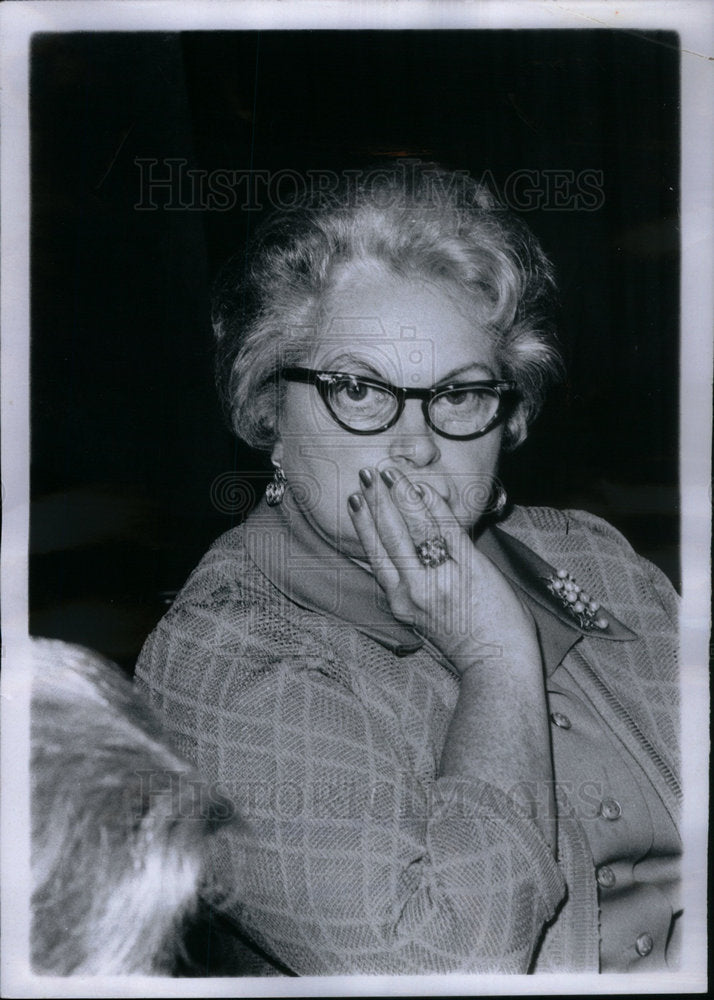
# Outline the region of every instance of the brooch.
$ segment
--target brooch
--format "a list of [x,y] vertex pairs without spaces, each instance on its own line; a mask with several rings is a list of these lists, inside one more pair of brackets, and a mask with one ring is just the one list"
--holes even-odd
[[608,619],[598,613],[600,609],[600,604],[591,598],[574,580],[568,571],[560,569],[555,575],[547,578],[548,589],[560,600],[563,605],[577,620],[580,626],[585,630],[596,628],[602,630],[606,629],[609,624]]

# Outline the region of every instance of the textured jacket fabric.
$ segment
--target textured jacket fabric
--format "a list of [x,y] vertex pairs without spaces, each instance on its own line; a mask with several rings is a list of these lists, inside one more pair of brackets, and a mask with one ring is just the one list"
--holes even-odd
[[[325,593],[324,610],[297,601],[270,581],[247,542],[249,525],[225,533],[208,552],[146,644],[137,667],[137,681],[164,718],[175,747],[234,799],[248,823],[223,843],[215,862],[216,879],[234,888],[224,905],[261,949],[298,974],[586,971],[598,969],[598,901],[593,863],[577,812],[559,802],[557,861],[532,822],[503,791],[472,778],[439,777],[440,754],[458,695],[459,679],[424,643],[400,645],[380,640],[378,628],[361,628],[332,612],[331,596]],[[637,556],[618,532],[591,514],[519,507],[499,526],[503,552],[532,553],[536,579],[524,584],[518,558],[492,557],[540,605],[538,572],[564,567],[622,623],[620,642],[579,631],[561,645],[562,661],[608,727],[642,767],[669,814],[676,820],[679,799],[676,598],[670,583],[654,566]],[[557,619],[548,595],[543,614]]]

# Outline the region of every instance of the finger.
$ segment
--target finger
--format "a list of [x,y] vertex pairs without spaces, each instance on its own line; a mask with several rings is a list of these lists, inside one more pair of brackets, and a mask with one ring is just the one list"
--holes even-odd
[[367,559],[378,582],[388,595],[399,583],[399,574],[380,539],[370,508],[367,504],[362,493],[354,493],[348,499],[348,509],[354,527]]
[[423,489],[415,483],[402,471],[389,466],[380,473],[387,486],[392,505],[397,509],[407,527],[413,545],[419,544],[438,534],[436,523],[425,500]]
[[363,493],[356,493],[348,497],[348,507],[356,531],[377,581],[386,595],[393,614],[397,620],[409,624],[414,624],[416,610],[411,599],[402,584],[402,574],[390,557],[382,542],[370,508],[367,504]]
[[[416,555],[415,542],[421,542],[434,533],[426,507],[420,503],[424,520],[423,527],[415,531],[415,537],[397,505],[392,500],[387,482],[374,470],[362,470],[360,474],[363,495],[372,514],[375,527],[381,542],[390,559],[397,569],[403,572],[415,569],[420,565]],[[416,519],[412,516],[413,527]]]
[[448,503],[435,489],[428,484],[417,480],[414,484],[421,490],[423,502],[429,513],[436,533],[444,538],[451,558],[458,562],[466,546],[472,547],[472,543],[468,534],[461,525]]

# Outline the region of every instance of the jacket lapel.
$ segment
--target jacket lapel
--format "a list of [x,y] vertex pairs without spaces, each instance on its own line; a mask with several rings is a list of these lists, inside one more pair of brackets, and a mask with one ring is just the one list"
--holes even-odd
[[491,560],[514,585],[534,617],[546,672],[552,673],[572,647],[583,637],[615,641],[637,640],[637,635],[624,625],[605,607],[599,611],[608,621],[605,629],[584,629],[548,585],[557,577],[557,570],[522,542],[497,527],[489,527],[476,540],[477,548]]

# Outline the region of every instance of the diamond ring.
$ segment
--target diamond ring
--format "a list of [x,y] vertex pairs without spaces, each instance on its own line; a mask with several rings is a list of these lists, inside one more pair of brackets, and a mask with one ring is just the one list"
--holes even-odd
[[424,567],[431,568],[437,567],[441,565],[449,559],[449,555],[445,538],[440,536],[434,536],[415,546],[417,555],[420,561]]

